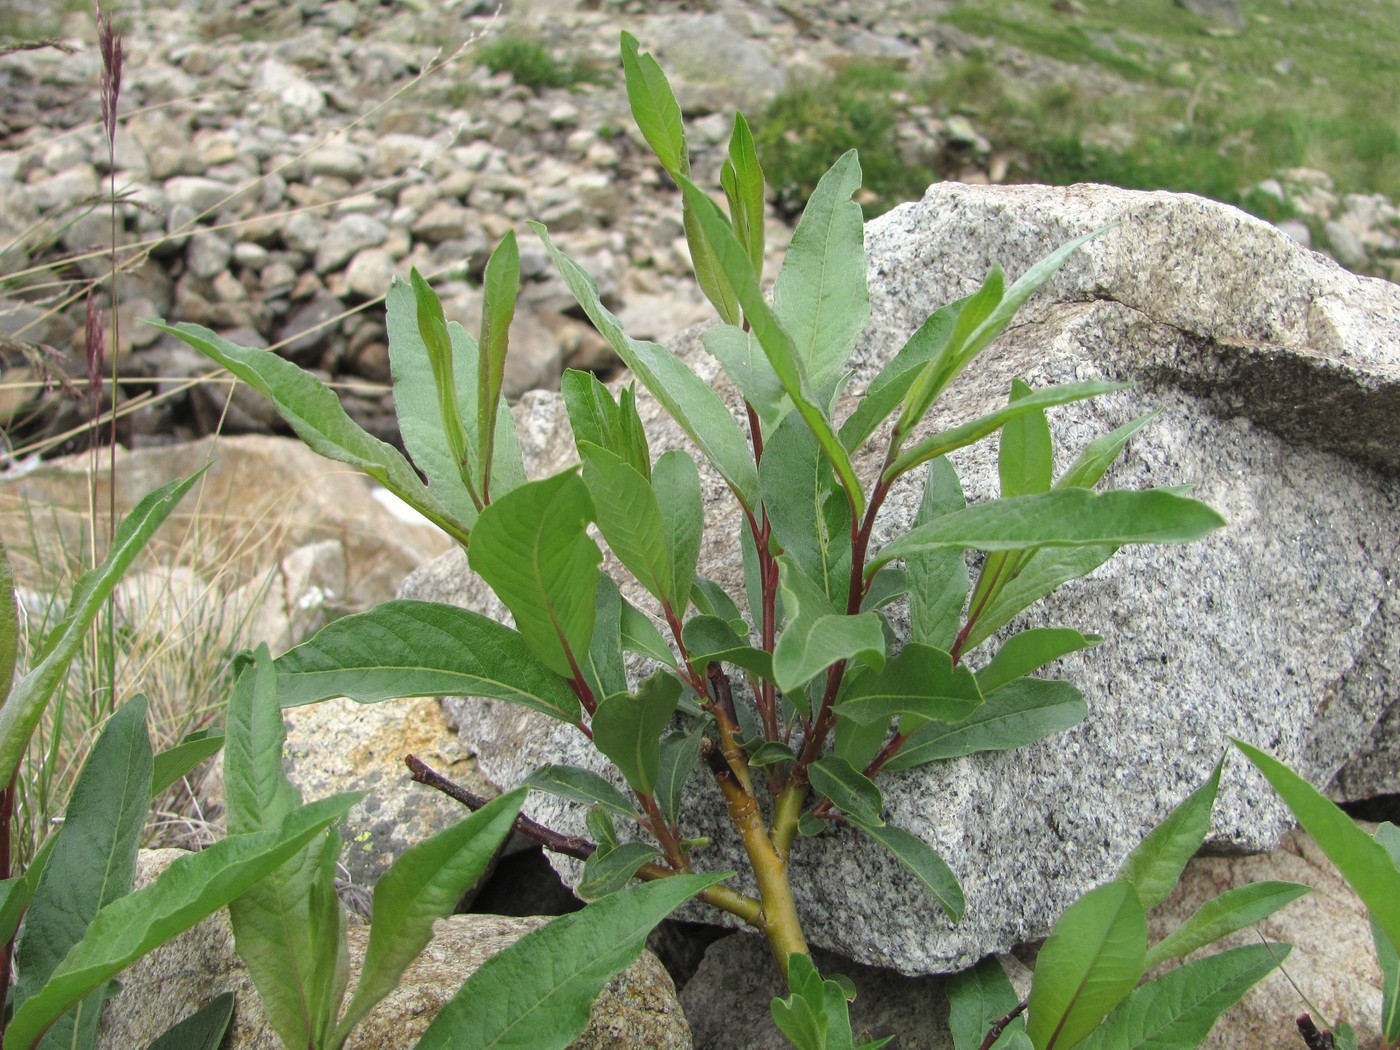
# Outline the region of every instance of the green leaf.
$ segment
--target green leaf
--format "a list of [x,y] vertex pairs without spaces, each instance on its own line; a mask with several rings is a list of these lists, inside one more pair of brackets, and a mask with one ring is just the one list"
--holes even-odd
[[889,735],[890,724],[888,720],[872,722],[864,725],[847,718],[838,718],[834,728],[832,753],[841,758],[857,769],[864,769],[880,751]]
[[659,600],[670,600],[676,589],[666,531],[656,493],[643,475],[614,454],[596,445],[582,443],[580,450],[584,459],[582,475],[592,499],[594,517],[604,538],[615,555],[649,593]]
[[829,601],[816,583],[806,578],[787,555],[779,555],[780,591],[789,622],[778,638],[773,653],[774,682],[790,697],[805,683],[837,661],[854,658],[868,666],[881,670],[885,662],[883,625],[878,613],[864,613],[853,616],[835,614]]
[[709,383],[703,380],[670,351],[654,343],[634,341],[626,335],[616,317],[602,305],[595,283],[574,261],[554,246],[542,224],[531,223],[585,314],[631,370],[702,451],[710,463],[724,479],[744,507],[752,511],[757,505],[757,472],[748,443],[727,406]]
[[477,380],[478,400],[477,466],[483,500],[489,495],[491,469],[494,452],[494,428],[481,421],[495,421],[500,402],[508,344],[508,330],[514,315],[520,275],[519,254],[514,231],[509,229],[490,257],[484,271],[481,332]]
[[1090,442],[1055,484],[1056,488],[1079,487],[1089,488],[1098,482],[1117,458],[1129,439],[1150,422],[1158,417],[1163,410],[1156,409]]
[[[468,493],[472,507],[478,507],[480,502],[472,487],[472,454],[457,397],[456,356],[440,301],[415,268],[410,270],[410,282],[414,298],[416,327],[429,361],[437,415],[428,422],[430,427],[434,422],[440,427],[449,462],[419,464],[428,474],[429,482],[441,484],[455,472]],[[439,469],[442,475],[436,476],[428,471]]]
[[333,823],[342,818],[363,795],[350,792],[325,799],[293,811],[277,831],[235,835],[175,861],[152,884],[111,902],[96,914],[83,940],[72,948],[41,991],[24,1003],[15,1013],[5,1034],[5,1050],[29,1047],[54,1020],[93,989],[101,987],[132,962],[220,908],[265,877]]
[[728,622],[733,630],[741,637],[748,637],[748,625],[733,598],[719,584],[704,578],[696,578],[690,600],[700,614],[716,616]]
[[[1008,421],[1002,428],[999,450],[999,477],[1002,497],[1046,492],[1050,489],[1053,471],[1053,447],[1047,416],[1042,408],[1018,416]],[[1012,403],[1033,396],[1032,388],[1020,379],[1013,379],[1010,399]]]
[[882,845],[915,874],[933,896],[942,909],[954,923],[960,921],[965,911],[965,898],[955,875],[940,855],[922,839],[902,829],[887,824],[875,825],[853,816],[851,822]]
[[1146,949],[1146,917],[1136,891],[1130,884],[1114,881],[1085,893],[1060,916],[1038,956],[1028,1006],[1027,1030],[1036,1050],[1070,1050],[1098,1025],[1105,1015],[1125,998],[1141,978]]
[[585,900],[597,900],[624,889],[641,866],[662,855],[659,850],[643,842],[629,841],[608,849],[600,848],[591,855],[585,863],[583,876],[576,888],[577,894]]
[[[1397,949],[1397,942],[1390,940],[1372,917],[1371,926],[1378,960],[1382,973],[1382,1011],[1381,1028],[1384,1038],[1391,1043],[1400,1042],[1400,953]],[[1390,822],[1383,822],[1378,826],[1375,836],[1376,841],[1382,845],[1395,863],[1400,868],[1400,829]]]
[[1372,918],[1394,945],[1400,945],[1400,871],[1386,848],[1366,833],[1345,813],[1310,784],[1272,756],[1233,737],[1233,742],[1262,773],[1291,810],[1298,821],[1338,869],[1371,914]]
[[850,506],[829,461],[801,417],[791,414],[776,427],[764,446],[759,476],[762,499],[776,542],[806,577],[818,583],[833,606],[844,609],[849,598],[852,548]]
[[1264,881],[1228,890],[1203,904],[1179,927],[1149,949],[1145,966],[1148,971],[1173,958],[1181,958],[1234,932],[1259,922],[1294,900],[1310,892],[1311,888],[1300,884],[1276,881]]
[[465,893],[476,884],[509,834],[527,793],[523,788],[489,802],[466,819],[405,850],[389,870],[380,877],[374,889],[370,934],[356,990],[338,1025],[334,1045],[340,1046],[354,1026],[386,995],[398,985],[406,969],[432,939],[434,921],[451,915]]
[[[14,992],[17,1007],[39,994],[68,952],[84,938],[98,910],[129,892],[133,884],[136,858],[150,801],[152,754],[146,726],[147,702],[139,696],[118,709],[108,721],[79,773],[68,803],[63,822],[28,909],[15,965],[20,976]],[[94,1047],[106,989],[99,988],[72,1012],[60,1017],[46,1035],[45,1044],[81,1047]]]
[[184,777],[201,762],[217,753],[223,746],[224,738],[221,730],[202,730],[187,735],[179,744],[154,755],[151,793],[153,797],[159,796],[169,787]]
[[623,390],[620,404],[614,400],[608,388],[592,373],[569,369],[564,372],[561,387],[575,442],[581,454],[585,444],[590,443],[606,449],[649,479],[651,469],[649,451],[644,433],[636,416],[634,390],[630,387]]
[[661,742],[660,764],[655,793],[659,808],[669,822],[675,823],[680,815],[686,785],[699,757],[699,744],[706,728],[706,722],[699,722],[687,732],[675,732],[667,735]]
[[640,885],[611,895],[579,911],[554,919],[490,958],[466,980],[455,997],[442,1008],[416,1047],[420,1050],[563,1050],[585,1029],[593,1003],[604,984],[638,957],[652,928],[680,904],[730,875],[726,874],[677,875]]
[[571,470],[543,480],[526,483],[486,507],[478,521],[468,553],[470,567],[482,577],[511,611],[521,637],[546,667],[567,678],[573,677],[576,661],[587,652],[594,627],[596,589],[599,584],[601,552],[586,530],[594,509],[583,480]]
[[583,676],[594,696],[602,697],[627,690],[626,670],[623,653],[621,621],[623,600],[617,585],[610,576],[602,573],[595,599],[595,624],[587,655],[582,665]]
[[1145,910],[1150,910],[1167,898],[1178,881],[1187,863],[1199,849],[1209,831],[1211,812],[1215,801],[1224,760],[1223,755],[1206,782],[1177,805],[1166,818],[1144,837],[1125,860],[1116,878],[1135,887]]
[[[862,174],[856,150],[849,150],[823,176],[808,201],[791,240],[773,291],[773,312],[782,328],[788,333],[812,385],[821,388],[842,370],[869,317],[863,230],[865,221],[861,207],[851,198],[861,188]],[[761,269],[761,260],[751,264],[755,273]]]
[[7,943],[14,938],[24,913],[33,897],[48,860],[57,841],[57,833],[46,838],[28,865],[23,875],[5,880],[0,885],[3,889],[3,894],[0,898],[0,943]]
[[1124,389],[1131,385],[1092,381],[1084,381],[1054,386],[1035,391],[1015,400],[1000,409],[923,439],[901,453],[895,461],[884,470],[883,476],[888,483],[922,463],[955,450],[975,443],[1030,413],[1042,413],[1044,408],[1065,404]]
[[626,650],[648,656],[664,664],[675,667],[676,661],[675,655],[652,620],[623,597],[621,609],[620,635],[622,647]]
[[882,368],[839,431],[844,447],[853,452],[899,407],[910,387],[929,360],[947,341],[952,332],[958,316],[967,300],[961,299],[943,307],[928,317],[903,346]]
[[[312,842],[308,849],[309,858],[315,866],[309,889],[307,916],[307,930],[312,948],[312,966],[307,981],[310,1016],[314,1021],[312,1041],[317,1045],[329,1045],[348,983],[349,969],[347,930],[348,918],[336,890],[336,878],[342,840],[338,830],[331,826],[324,836]],[[282,872],[293,865],[293,861],[283,865]]]
[[748,755],[747,764],[752,767],[762,767],[774,765],[784,762],[794,762],[797,757],[791,747],[779,741],[764,741]]
[[1201,1045],[1220,1016],[1238,1003],[1243,994],[1274,970],[1290,952],[1291,945],[1257,944],[1243,946],[1182,965],[1136,989],[1104,1019],[1103,1023],[1077,1045],[1083,1050],[1192,1050]]
[[700,336],[703,347],[716,359],[739,388],[745,400],[754,410],[760,421],[762,435],[768,435],[792,408],[781,383],[753,334],[734,325],[721,324],[704,330]]
[[[981,1050],[986,1035],[994,1024],[1017,1006],[1019,1000],[997,957],[989,956],[968,970],[948,976],[944,984],[949,1005],[949,1028],[954,1044],[954,1050]],[[1018,1016],[1009,1027],[1024,1031],[1024,1021]],[[1003,1046],[1000,1038],[995,1046]]]
[[863,723],[878,722],[886,724],[893,715],[912,715],[929,721],[958,722],[970,715],[983,701],[976,679],[966,667],[955,666],[949,653],[911,641],[878,672],[872,671],[853,681],[838,700],[836,709],[839,716]]
[[[964,552],[955,548],[908,555],[905,560],[909,595],[911,640],[951,651],[958,631],[969,587],[969,578]],[[957,473],[946,457],[937,457],[930,465],[919,507],[913,524],[916,528],[964,508],[966,503]]]
[[5,704],[13,684],[14,674],[19,648],[19,624],[13,573],[4,544],[0,541],[0,708]]
[[50,630],[31,669],[14,683],[0,711],[0,783],[8,784],[14,777],[34,729],[51,697],[67,674],[69,665],[88,635],[88,630],[115,586],[155,532],[202,473],[170,483],[146,495],[118,526],[104,561],[78,578],[65,608],[64,617]]
[[235,1001],[234,993],[225,992],[217,995],[201,1009],[168,1029],[148,1046],[147,1050],[219,1050],[232,1019]]
[[1075,630],[1066,628],[1035,628],[1017,633],[1005,641],[990,662],[976,674],[979,687],[985,691],[992,691],[1071,653],[1093,647],[1101,643],[1102,637],[1098,635],[1085,635]]
[[983,751],[1012,750],[1072,727],[1087,717],[1087,705],[1082,695],[1072,684],[1063,681],[1021,678],[984,695],[984,703],[968,718],[956,724],[936,722],[919,728],[883,768],[891,772]]
[[831,462],[852,506],[852,518],[858,518],[864,513],[864,495],[848,454],[810,390],[796,347],[769,308],[758,284],[757,275],[723,216],[709,199],[687,179],[681,179],[681,187],[687,202],[703,228],[706,242],[713,250],[743,308],[744,315],[786,392]]
[[672,588],[665,596],[675,617],[684,617],[689,602],[698,561],[704,522],[704,513],[700,480],[696,464],[686,452],[673,450],[662,454],[652,468],[652,486],[659,509],[669,556]]
[[1040,494],[1006,498],[967,507],[920,526],[884,547],[866,569],[869,576],[876,567],[908,554],[943,549],[1015,550],[1032,547],[1119,545],[1130,543],[1181,543],[1193,541],[1226,524],[1222,516],[1204,503],[1161,489],[1134,491],[1120,490],[1098,493],[1083,489],[1069,489]]
[[1017,614],[1067,581],[1087,575],[1110,558],[1118,549],[1118,545],[1091,545],[1083,547],[1037,549],[1022,563],[1015,577],[1001,586],[978,617],[967,637],[964,652],[968,652],[1013,619]]
[[773,674],[771,654],[750,645],[736,634],[730,622],[715,616],[694,616],[682,628],[682,638],[694,664],[701,667],[712,661],[730,663],[766,679],[771,679]]
[[369,611],[340,618],[275,661],[281,705],[288,708],[341,695],[363,703],[406,697],[460,695],[487,697],[515,702],[570,724],[578,724],[581,716],[578,701],[563,679],[547,668],[514,630],[477,613],[444,604],[401,600],[381,603]]
[[282,417],[312,450],[323,456],[358,468],[423,514],[459,542],[467,543],[471,521],[462,519],[426,487],[408,461],[395,448],[364,431],[345,412],[336,393],[309,372],[267,350],[243,348],[200,326],[184,323],[175,326],[153,323],[155,327],[182,340],[273,401]]
[[641,819],[637,809],[615,786],[597,774],[578,767],[557,764],[540,767],[526,778],[523,785],[561,797],[586,804],[597,804],[634,820]]
[[[335,962],[344,945],[337,934],[338,913],[331,916],[329,944],[319,943],[313,930],[327,928],[326,916],[315,906],[327,903],[315,890],[328,879],[333,894],[334,870],[325,871],[339,853],[339,837],[333,834],[308,845],[229,905],[236,946],[261,997],[270,1024],[287,1046],[311,1044],[338,1011],[340,1003],[318,1004],[324,990],[315,980],[319,967]],[[228,828],[232,834],[271,833],[301,805],[301,794],[282,768],[285,733],[274,668],[264,644],[242,663],[228,707],[224,772]]]
[[608,697],[599,704],[592,721],[593,742],[596,748],[614,762],[631,786],[640,793],[650,795],[656,786],[660,762],[660,737],[676,708],[682,689],[680,681],[673,674],[658,672],[644,681],[634,693],[619,693]]
[[808,774],[813,789],[820,795],[831,800],[832,804],[861,826],[879,828],[885,826],[881,813],[884,797],[875,783],[841,758],[829,755],[808,766]]
[[624,30],[621,35],[621,52],[628,99],[635,122],[662,165],[674,177],[689,174],[689,163],[681,111],[665,75],[660,66],[649,53],[639,53],[637,39]]
[[849,1018],[849,1000],[855,996],[849,979],[842,977],[824,979],[818,974],[809,957],[800,953],[790,953],[787,962],[788,982],[791,994],[787,999],[775,998],[771,1001],[771,1012],[775,1022],[796,1050],[877,1050],[891,1041],[890,1037],[855,1045]]
[[729,159],[724,167],[725,189],[730,207],[732,224],[738,238],[746,248],[755,271],[761,272],[764,261],[765,215],[765,184],[749,125],[742,114],[736,111],[729,146]]

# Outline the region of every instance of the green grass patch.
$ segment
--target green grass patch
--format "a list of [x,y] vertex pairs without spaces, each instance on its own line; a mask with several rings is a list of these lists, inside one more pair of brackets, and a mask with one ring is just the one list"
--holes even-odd
[[507,35],[488,40],[481,45],[477,53],[476,63],[486,67],[494,74],[508,72],[518,85],[537,91],[572,87],[584,83],[597,83],[603,78],[600,71],[584,63],[567,63],[555,57],[540,44],[525,37]]

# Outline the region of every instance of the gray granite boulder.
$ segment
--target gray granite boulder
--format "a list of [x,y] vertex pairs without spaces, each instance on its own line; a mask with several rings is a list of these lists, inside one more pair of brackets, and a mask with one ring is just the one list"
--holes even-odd
[[[1090,718],[1071,732],[1017,752],[974,756],[885,778],[886,818],[931,842],[958,873],[969,902],[963,922],[951,928],[905,870],[846,828],[799,844],[790,871],[812,943],[911,974],[950,971],[1044,934],[1069,901],[1112,874],[1131,847],[1207,774],[1233,734],[1270,749],[1313,781],[1361,795],[1396,790],[1398,609],[1393,574],[1400,528],[1400,288],[1353,275],[1239,211],[1194,197],[1103,188],[975,187],[945,184],[866,229],[873,316],[857,355],[857,389],[934,308],[973,289],[995,259],[1014,277],[1057,245],[1093,228],[1119,224],[1081,250],[947,395],[930,425],[948,425],[1003,403],[1013,375],[1039,386],[1075,379],[1135,379],[1134,390],[1052,412],[1052,428],[1066,458],[1094,436],[1159,405],[1164,413],[1133,443],[1108,480],[1119,487],[1186,484],[1229,517],[1230,527],[1193,546],[1128,550],[1023,617],[1020,625],[1063,625],[1105,634],[1105,644],[1058,667],[1089,699]],[[520,709],[473,699],[447,704],[488,779],[512,787],[543,762],[601,766],[580,736]],[[1227,853],[1269,850],[1290,825],[1286,813],[1260,779],[1233,760],[1226,770],[1211,843]],[[574,458],[561,402],[553,395],[531,395],[520,406],[520,430],[534,477],[562,468]],[[739,560],[725,542],[742,527],[722,485],[709,477],[701,571],[741,595]],[[408,580],[402,593],[503,612],[454,551]],[[744,866],[716,799],[701,790],[686,828],[716,837],[709,867]],[[995,493],[995,450],[984,446],[957,459],[971,501]],[[735,392],[689,331],[671,345],[734,404]],[[531,815],[568,833],[582,831],[582,810],[541,795],[531,797]],[[686,442],[645,393],[638,398],[655,454]],[[880,542],[910,522],[918,494],[912,485],[892,495],[877,531]],[[577,879],[577,865],[560,861],[565,878]]]

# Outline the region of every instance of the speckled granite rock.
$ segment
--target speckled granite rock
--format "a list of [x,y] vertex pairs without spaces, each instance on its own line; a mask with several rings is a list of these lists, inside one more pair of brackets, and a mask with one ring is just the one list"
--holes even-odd
[[[99,1046],[113,1050],[141,1047],[222,991],[233,991],[237,998],[235,1016],[226,1047],[230,1050],[282,1050],[281,1042],[269,1028],[245,967],[236,955],[226,912],[217,913],[126,970],[121,977],[124,992],[110,1000],[103,1018]],[[405,1050],[412,1047],[464,979],[488,958],[545,922],[543,918],[462,915],[438,922],[431,945],[411,965],[399,987],[381,1002],[350,1036],[347,1050]],[[689,1050],[691,1038],[669,977],[656,958],[646,951],[634,965],[607,985],[595,1005],[589,1026],[570,1050],[608,1050],[619,1047],[646,1047],[661,1050]],[[180,851],[143,851],[138,868],[138,885],[155,877]],[[354,925],[348,931],[352,991],[367,940],[368,926]]]
[[[1088,696],[1091,717],[1076,730],[1020,752],[975,756],[885,779],[887,817],[933,843],[960,876],[970,907],[956,930],[930,921],[927,898],[903,869],[844,829],[801,845],[791,871],[810,940],[855,959],[911,973],[949,971],[1043,934],[1070,900],[1111,874],[1135,842],[1201,780],[1233,733],[1269,748],[1315,782],[1327,785],[1345,765],[1347,782],[1373,792],[1394,784],[1395,706],[1400,625],[1394,582],[1400,495],[1400,288],[1352,276],[1263,223],[1199,198],[1101,189],[942,187],[870,224],[872,318],[860,357],[859,382],[934,308],[972,289],[994,257],[1014,276],[1062,241],[1114,221],[1122,224],[1086,247],[947,397],[940,425],[1002,403],[1012,375],[1037,384],[1100,377],[1137,379],[1139,389],[1052,413],[1052,427],[1072,453],[1090,438],[1158,404],[1165,413],[1129,450],[1110,481],[1126,487],[1186,483],[1230,518],[1231,526],[1196,546],[1128,551],[1025,619],[1104,632],[1105,645],[1060,667]],[[529,712],[473,699],[447,705],[490,780],[512,786],[545,761],[599,766],[582,739]],[[1252,852],[1272,847],[1289,823],[1271,792],[1237,763],[1226,773],[1212,841],[1220,849]],[[540,394],[523,403],[520,429],[537,477],[573,460],[559,399]],[[721,486],[710,477],[701,571],[740,595],[739,566],[722,542],[741,528]],[[454,601],[500,614],[454,553],[406,583],[404,595]],[[687,828],[716,838],[712,866],[735,864],[737,851],[713,799],[688,814]],[[958,459],[970,499],[987,498],[995,487],[995,450],[984,447]],[[582,809],[535,795],[531,815],[568,833],[582,831]],[[638,401],[656,454],[685,442],[644,394]],[[733,392],[690,332],[672,346],[732,401]],[[892,495],[878,531],[882,539],[913,516],[914,493]]]

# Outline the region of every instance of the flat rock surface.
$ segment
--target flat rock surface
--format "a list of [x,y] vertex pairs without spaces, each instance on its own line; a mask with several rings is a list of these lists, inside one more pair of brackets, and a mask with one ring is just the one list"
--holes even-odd
[[[1355,277],[1240,212],[1196,198],[1093,187],[985,189],[944,185],[867,229],[873,315],[857,359],[859,383],[936,307],[971,290],[995,257],[1013,277],[1065,239],[1116,222],[1121,224],[1085,247],[947,396],[932,424],[960,421],[1003,401],[1013,375],[1040,386],[1072,379],[1136,379],[1138,389],[1052,412],[1052,430],[1068,457],[1092,437],[1159,405],[1164,414],[1134,441],[1107,481],[1125,487],[1184,484],[1226,514],[1231,526],[1190,547],[1132,549],[1018,620],[1018,625],[1063,625],[1105,634],[1105,644],[1054,669],[1084,690],[1091,713],[1081,727],[1021,751],[974,756],[883,778],[887,819],[932,843],[958,873],[968,899],[967,915],[956,929],[930,919],[931,902],[905,870],[846,828],[800,844],[791,873],[810,940],[854,959],[912,973],[949,971],[1039,936],[1080,892],[1111,876],[1134,843],[1202,780],[1232,735],[1254,741],[1324,786],[1347,766],[1349,781],[1373,791],[1394,789],[1395,766],[1383,764],[1400,630],[1393,579],[1400,505],[1395,403],[1400,376],[1400,289]],[[578,734],[503,704],[472,700],[447,704],[489,780],[510,787],[546,761],[602,767]],[[1265,784],[1233,761],[1226,770],[1211,843],[1230,852],[1268,850],[1290,824]],[[519,425],[533,477],[562,468],[574,459],[560,402],[542,393],[523,402]],[[725,545],[741,526],[726,493],[710,478],[700,571],[742,595],[737,557]],[[407,581],[403,594],[503,612],[453,554]],[[744,866],[717,804],[703,789],[686,828],[715,838],[710,867]],[[981,447],[957,459],[970,500],[995,494],[995,450]],[[582,832],[582,809],[536,794],[531,815],[569,834]],[[689,332],[672,347],[733,401],[732,389]],[[877,532],[881,541],[910,520],[916,503],[913,487],[892,496]],[[674,426],[654,423],[652,454],[686,443]],[[1294,403],[1299,381],[1333,407],[1317,414]],[[645,394],[639,409],[650,427],[661,413]],[[559,861],[566,878],[577,879],[576,865]]]

